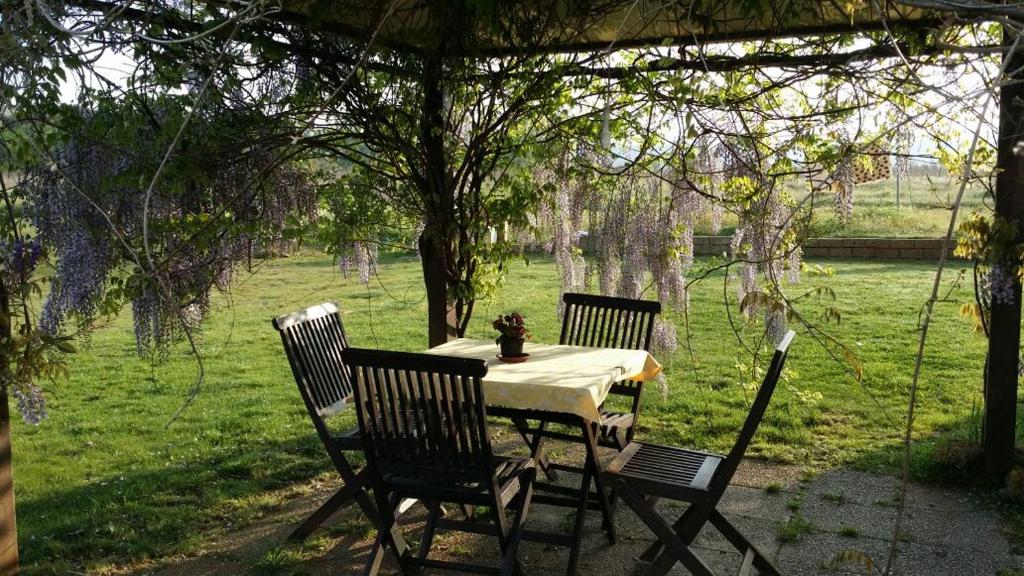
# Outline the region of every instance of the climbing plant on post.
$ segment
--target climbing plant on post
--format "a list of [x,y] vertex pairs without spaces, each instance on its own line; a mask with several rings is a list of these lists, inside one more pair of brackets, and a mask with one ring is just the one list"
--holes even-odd
[[459,334],[456,312],[449,290],[450,271],[455,265],[452,249],[459,239],[454,210],[455,191],[451,187],[451,177],[445,148],[444,71],[442,56],[452,31],[446,27],[460,25],[456,19],[447,20],[442,17],[439,23],[442,28],[432,51],[424,60],[421,79],[422,103],[420,135],[424,160],[418,185],[423,204],[423,220],[424,228],[418,241],[428,305],[428,341],[431,346],[436,346]]
[[[430,5],[428,41],[413,55],[375,46],[369,47],[374,55],[363,68],[337,70],[318,64],[332,55],[293,55],[302,68],[317,72],[306,75],[294,98],[297,102],[304,93],[337,122],[319,124],[298,143],[330,160],[350,162],[355,168],[341,178],[373,183],[353,189],[359,194],[388,204],[405,221],[421,222],[415,244],[420,254],[428,310],[427,335],[430,346],[464,334],[476,301],[494,288],[503,260],[511,254],[512,245],[503,234],[495,245],[486,241],[494,230],[523,228],[544,190],[528,177],[531,158],[550,153],[561,134],[590,113],[589,109],[575,110],[568,94],[572,81],[586,89],[586,80],[565,80],[559,67],[590,55],[557,57],[530,52],[544,39],[532,35],[530,26],[522,21],[524,52],[493,59],[474,51],[475,35],[487,30],[486,20],[499,5],[456,2]],[[375,226],[390,233],[393,222],[351,222],[361,237]],[[291,65],[263,61],[262,66]],[[346,234],[336,226],[333,234]],[[380,215],[367,212],[368,220]]]

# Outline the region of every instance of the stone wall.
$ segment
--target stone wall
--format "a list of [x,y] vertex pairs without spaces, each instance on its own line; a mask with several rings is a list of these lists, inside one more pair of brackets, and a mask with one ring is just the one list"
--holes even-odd
[[[944,240],[932,238],[924,239],[854,238],[819,238],[809,240],[804,247],[804,257],[885,259],[894,260],[898,259],[909,260],[937,260],[940,256]],[[694,250],[697,255],[720,255],[729,251],[730,236],[694,236]],[[951,248],[949,256],[953,257]]]

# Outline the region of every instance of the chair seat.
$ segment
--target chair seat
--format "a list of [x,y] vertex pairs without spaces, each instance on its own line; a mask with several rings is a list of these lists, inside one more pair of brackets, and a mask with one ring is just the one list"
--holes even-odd
[[[451,502],[472,502],[487,495],[489,487],[479,482],[461,482],[453,486],[451,478],[440,476],[433,478],[409,475],[398,472],[391,472],[384,475],[385,482],[406,496],[428,500],[432,499]],[[532,458],[494,456],[495,472],[501,504],[505,507],[519,492],[521,487],[519,479],[522,471],[535,466]]]
[[601,434],[607,436],[615,434],[618,430],[631,428],[634,424],[635,420],[635,414],[628,412],[613,412],[602,410],[600,415],[601,417],[600,424]]
[[608,466],[602,475],[611,481],[627,481],[640,492],[650,495],[670,497],[688,496],[706,491],[714,474],[724,457],[719,455],[660,445],[634,442],[628,445]]
[[[357,425],[356,427],[346,430],[331,437],[338,449],[350,451],[361,451],[363,448],[363,440],[360,429]],[[403,424],[412,421],[413,417],[411,412],[406,411],[399,414]]]
[[517,495],[521,488],[519,480],[521,472],[526,469],[534,467],[534,461],[530,458],[495,456],[496,470],[495,470],[498,481],[501,500],[503,505],[506,505]]
[[[621,430],[626,430],[634,426],[636,415],[628,412],[615,412],[607,411],[602,409],[600,413],[599,431],[600,435],[598,439],[603,445]],[[567,433],[540,429],[535,427],[529,427],[523,426],[522,430],[528,434],[563,439],[576,439],[567,437]]]
[[331,435],[329,439],[333,448],[331,449],[349,452],[357,452],[362,450],[363,446],[363,441],[358,427]]

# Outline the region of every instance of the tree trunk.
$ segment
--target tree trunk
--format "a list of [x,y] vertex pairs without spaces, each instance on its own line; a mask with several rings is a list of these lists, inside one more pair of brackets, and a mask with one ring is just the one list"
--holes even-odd
[[[1012,303],[992,302],[989,341],[989,353],[985,383],[985,410],[983,426],[983,458],[985,471],[994,477],[1002,478],[1012,467],[1014,462],[1021,313],[1021,286],[1015,277]],[[1001,88],[998,144],[995,215],[1018,227],[1018,238],[1024,206],[1024,159],[1014,154],[1013,148],[1024,136],[1022,132],[1022,85],[1007,83]],[[1012,59],[1006,70],[1019,70],[1024,63],[1024,56],[1018,51],[1003,57]],[[1004,31],[1004,40],[1013,43],[1011,32]],[[1007,82],[1019,81],[1014,77]]]

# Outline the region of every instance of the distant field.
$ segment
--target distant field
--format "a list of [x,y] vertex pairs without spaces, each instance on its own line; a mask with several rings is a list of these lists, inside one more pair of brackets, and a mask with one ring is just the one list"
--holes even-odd
[[[424,293],[417,259],[409,256],[388,256],[370,287],[341,278],[327,255],[309,254],[268,262],[256,275],[238,282],[229,296],[217,297],[203,337],[207,379],[193,405],[174,423],[169,418],[185,399],[196,375],[196,362],[181,349],[165,365],[151,366],[136,357],[128,313],[97,330],[71,364],[72,380],[46,385],[52,416],[37,428],[16,423],[13,431],[20,536],[26,574],[103,574],[119,566],[195,550],[225,531],[254,521],[329,467],[305,413],[270,319],[275,315],[328,299],[340,301],[351,342],[357,345],[419,351],[426,346]],[[823,262],[837,270],[835,276],[808,276],[794,293],[822,285],[836,290],[843,321],[827,328],[857,352],[865,373],[859,384],[801,330],[790,356],[790,379],[781,386],[750,453],[821,469],[841,464],[867,470],[894,470],[917,334],[918,311],[928,295],[933,265],[861,262]],[[730,329],[720,274],[713,274],[693,291],[688,327],[680,311],[667,313],[691,343],[673,354],[658,353],[669,380],[664,397],[653,385],[646,389],[639,438],[723,451],[732,443],[751,396],[746,375],[752,361]],[[949,435],[968,436],[977,430],[984,343],[957,314],[956,303],[940,303],[930,337],[922,383],[916,433],[920,441],[915,470],[929,473],[934,444]],[[559,280],[550,258],[512,262],[506,269],[507,281],[493,300],[479,303],[469,335],[492,338],[489,321],[500,312],[520,310],[539,342],[557,342],[559,322],[555,314]],[[811,301],[801,310],[811,318],[819,318],[828,302]],[[971,297],[966,288],[956,288],[950,298],[962,300]],[[751,337],[758,328],[740,331]]]
[[[880,181],[859,186],[855,190],[854,213],[849,223],[840,222],[835,215],[833,198],[830,194],[818,193],[813,206],[814,235],[820,237],[890,237],[899,238],[944,236],[948,225],[951,206],[957,192],[958,183],[946,176],[929,178],[918,176],[900,182],[900,208],[896,206],[896,180]],[[961,218],[984,207],[984,191],[978,187],[970,187],[965,192],[962,207]],[[807,188],[799,183],[791,183],[789,191],[798,200],[803,200],[808,194]],[[737,222],[731,215],[725,219],[723,234],[731,234]],[[711,234],[709,222],[704,221],[698,228],[697,234]]]

